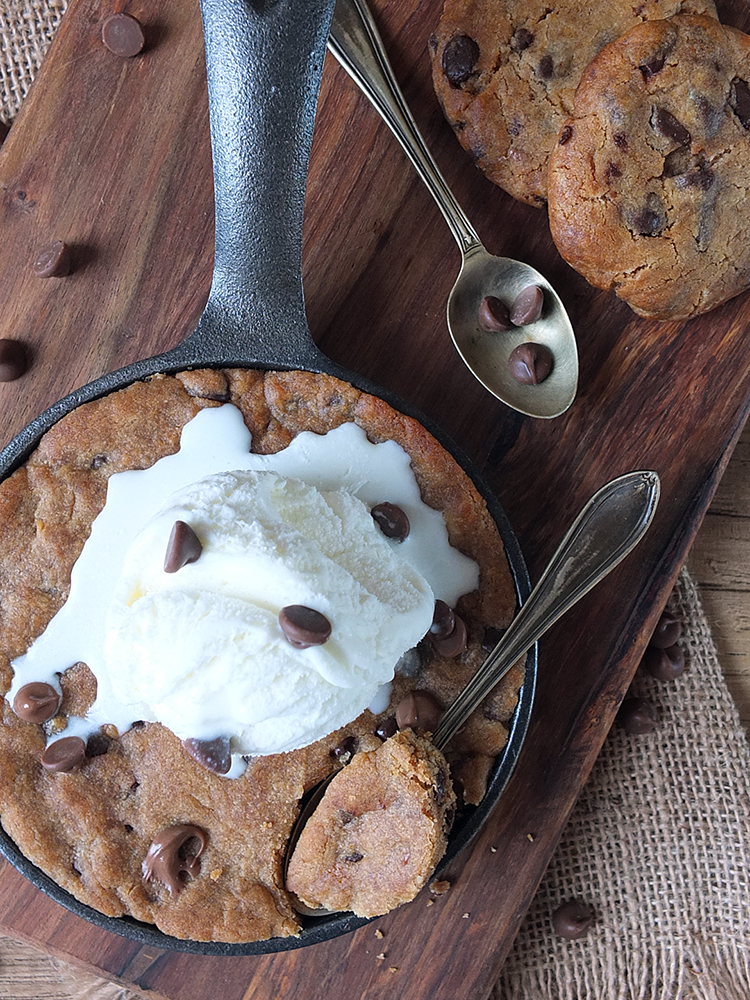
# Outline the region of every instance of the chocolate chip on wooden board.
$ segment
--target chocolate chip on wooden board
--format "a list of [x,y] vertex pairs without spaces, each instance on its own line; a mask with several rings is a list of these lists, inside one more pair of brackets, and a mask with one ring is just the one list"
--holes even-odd
[[102,41],[107,49],[115,55],[124,58],[131,58],[137,55],[143,50],[145,43],[145,38],[142,26],[136,18],[124,12],[109,15],[102,23],[101,32]]
[[37,277],[41,278],[64,277],[70,275],[72,268],[72,254],[70,246],[63,241],[57,240],[38,251],[32,262],[32,269]]

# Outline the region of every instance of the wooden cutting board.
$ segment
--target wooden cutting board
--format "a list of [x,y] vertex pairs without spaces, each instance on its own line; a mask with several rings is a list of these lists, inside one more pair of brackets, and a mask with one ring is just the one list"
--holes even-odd
[[[550,240],[544,213],[515,202],[478,174],[441,118],[431,87],[425,44],[439,16],[439,1],[374,0],[374,9],[407,97],[454,190],[492,252],[529,260],[558,286],[577,331],[581,360],[580,396],[567,414],[550,422],[525,419],[490,397],[470,376],[450,346],[444,319],[446,298],[458,269],[458,254],[444,222],[388,132],[343,72],[328,58],[311,165],[305,235],[306,292],[312,333],[328,356],[408,399],[448,432],[480,466],[514,524],[534,580],[584,501],[611,477],[638,468],[654,468],[662,478],[662,498],[654,526],[634,554],[554,628],[541,647],[538,696],[527,742],[511,784],[484,831],[450,872],[451,890],[434,901],[427,895],[352,934],[315,947],[263,957],[221,958],[159,952],[92,927],[44,897],[6,864],[0,870],[0,928],[129,985],[177,1000],[252,1000],[387,998],[477,1000],[487,996],[573,805],[607,733],[747,415],[750,392],[749,298],[745,294],[707,316],[683,324],[641,321],[610,295],[593,290],[563,263]],[[5,442],[37,413],[72,388],[112,368],[171,347],[191,330],[208,292],[212,254],[212,194],[201,31],[196,0],[73,0],[48,59],[0,155],[2,337],[20,337],[32,351],[33,367],[20,381],[0,385],[0,438]],[[99,22],[111,9],[126,9],[146,24],[149,49],[135,60],[119,60],[99,43]],[[57,238],[74,244],[76,269],[68,278],[40,280],[29,269],[34,253]],[[748,29],[750,9],[744,0],[720,4],[723,21]]]

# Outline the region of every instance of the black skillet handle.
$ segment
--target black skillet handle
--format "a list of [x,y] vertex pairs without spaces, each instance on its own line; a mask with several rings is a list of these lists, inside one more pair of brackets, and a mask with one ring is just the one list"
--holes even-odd
[[216,251],[213,280],[207,307],[195,332],[181,345],[190,364],[252,364],[319,369],[323,358],[312,341],[306,321],[301,277],[303,209],[310,147],[321,76],[334,0],[200,0],[205,39],[215,194]]

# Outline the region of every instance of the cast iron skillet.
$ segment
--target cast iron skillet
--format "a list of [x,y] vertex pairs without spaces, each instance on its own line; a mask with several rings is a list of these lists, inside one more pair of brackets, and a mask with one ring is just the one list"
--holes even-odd
[[[0,478],[6,478],[29,454],[44,433],[73,408],[156,373],[170,373],[196,367],[243,367],[270,370],[305,370],[337,376],[420,421],[460,463],[486,500],[504,541],[519,604],[529,595],[529,580],[518,544],[501,508],[468,460],[442,432],[404,402],[327,359],[314,344],[307,325],[302,286],[302,225],[306,177],[316,106],[334,0],[201,0],[206,50],[216,206],[216,249],[213,279],[208,302],[195,331],[173,350],[122,368],[72,392],[31,422],[0,454]],[[308,945],[344,934],[368,921],[348,914],[305,919],[301,936],[243,944],[182,941],[129,917],[109,918],[76,900],[25,858],[4,831],[0,830],[0,852],[31,882],[61,904],[96,925],[151,946],[203,954],[240,955],[268,953]],[[496,762],[483,803],[457,817],[442,868],[453,859],[480,829],[510,778],[527,731],[536,677],[536,648],[527,657],[525,678],[506,749]]]

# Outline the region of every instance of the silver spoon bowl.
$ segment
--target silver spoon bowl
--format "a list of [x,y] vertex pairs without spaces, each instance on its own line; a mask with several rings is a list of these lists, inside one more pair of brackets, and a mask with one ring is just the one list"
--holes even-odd
[[[396,80],[383,43],[365,0],[337,0],[327,47],[364,92],[394,134],[434,198],[458,245],[463,263],[447,303],[447,325],[455,347],[470,371],[491,393],[513,409],[532,417],[553,418],[567,410],[576,396],[578,377],[577,345],[572,325],[558,294],[544,276],[528,264],[508,258],[493,256],[488,252],[440,172],[416,124]],[[521,291],[534,284],[544,292],[541,316],[532,323],[499,332],[484,330],[479,321],[479,311],[485,297],[498,298],[509,310]],[[525,344],[541,345],[552,354],[553,368],[547,377],[533,385],[519,381],[510,371],[511,352]]]
[[[637,544],[653,520],[660,493],[660,479],[655,471],[638,471],[616,478],[599,490],[586,504],[567,532],[529,597],[496,646],[443,716],[432,738],[436,748],[444,750],[452,738],[510,669],[542,636],[563,615],[614,568]],[[329,784],[340,772],[336,770],[312,791],[293,828],[287,850],[284,873],[304,827],[321,801]],[[295,898],[294,906],[304,915],[319,915],[328,911],[311,908]]]

